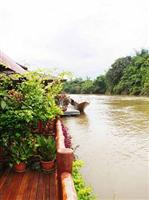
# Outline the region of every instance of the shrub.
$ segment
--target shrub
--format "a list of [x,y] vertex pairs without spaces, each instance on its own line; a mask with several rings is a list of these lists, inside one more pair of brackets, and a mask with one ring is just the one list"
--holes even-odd
[[86,185],[81,174],[80,173],[80,169],[83,165],[83,162],[80,160],[75,160],[73,164],[73,171],[72,176],[73,174],[73,179],[74,183],[78,198],[78,200],[94,200],[96,199],[94,194],[93,193],[91,188],[87,186]]
[[68,128],[63,125],[65,124],[61,123],[62,124],[62,128],[63,134],[65,139],[64,140],[66,149],[67,148],[72,148],[72,140],[71,136],[68,131]]
[[[34,72],[30,72],[23,75],[24,76],[15,74],[7,76],[3,74],[0,74],[0,143],[7,151],[11,153],[13,160],[19,162],[24,160],[31,156],[32,150],[28,151],[29,149],[28,145],[30,140],[29,135],[32,134],[32,127],[37,124],[38,120],[45,122],[51,119],[55,119],[58,115],[62,114],[61,109],[57,106],[56,101],[56,97],[60,92],[62,88],[61,79],[61,75],[56,78],[53,78],[52,75],[46,76],[41,73]],[[23,140],[26,142],[22,143],[22,141]],[[21,147],[20,143],[22,145],[22,149]],[[20,158],[17,157],[20,156]]]

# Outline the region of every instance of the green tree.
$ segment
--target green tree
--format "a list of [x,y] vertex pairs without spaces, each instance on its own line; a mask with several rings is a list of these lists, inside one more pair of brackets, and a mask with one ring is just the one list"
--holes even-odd
[[111,67],[106,74],[106,79],[107,89],[110,93],[114,93],[114,87],[118,84],[121,79],[122,75],[123,77],[124,70],[129,64],[130,66],[131,61],[131,57],[129,56],[126,57],[117,59]]
[[104,75],[100,75],[102,76],[98,76],[94,81],[93,86],[93,93],[98,94],[105,94],[106,90],[106,85],[105,76]]
[[147,95],[148,93],[148,78],[149,58],[149,54],[147,50],[142,49],[140,52],[136,52],[136,55],[135,55],[131,57],[127,57],[118,59],[111,67],[108,71],[106,75],[107,90],[112,94],[123,94],[138,95],[142,94]]
[[81,86],[81,93],[86,94],[92,94],[93,92],[94,84],[93,86],[93,81],[89,79],[88,79],[84,81]]

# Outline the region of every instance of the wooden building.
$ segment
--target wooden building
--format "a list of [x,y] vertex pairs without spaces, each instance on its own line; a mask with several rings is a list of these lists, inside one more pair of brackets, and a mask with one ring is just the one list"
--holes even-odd
[[0,72],[2,72],[8,75],[13,73],[24,74],[26,72],[27,68],[17,63],[12,59],[5,54],[0,50]]

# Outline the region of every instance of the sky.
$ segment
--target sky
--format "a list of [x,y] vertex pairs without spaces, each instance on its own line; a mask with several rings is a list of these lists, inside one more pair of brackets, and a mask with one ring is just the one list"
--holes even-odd
[[117,58],[132,55],[137,51],[143,48],[149,49],[149,0],[20,0],[0,0],[0,49],[6,54],[21,64],[28,66],[31,71],[40,68],[49,68],[47,69],[57,68],[61,71],[72,71],[77,76],[94,78],[99,75],[105,73]]

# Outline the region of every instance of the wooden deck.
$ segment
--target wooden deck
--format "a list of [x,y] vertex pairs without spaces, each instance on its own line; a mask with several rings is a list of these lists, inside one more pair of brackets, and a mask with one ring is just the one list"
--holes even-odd
[[41,172],[33,171],[27,171],[24,173],[17,173],[13,172],[13,170],[8,169],[0,173],[0,200],[57,200],[56,177],[56,173],[45,174]]

